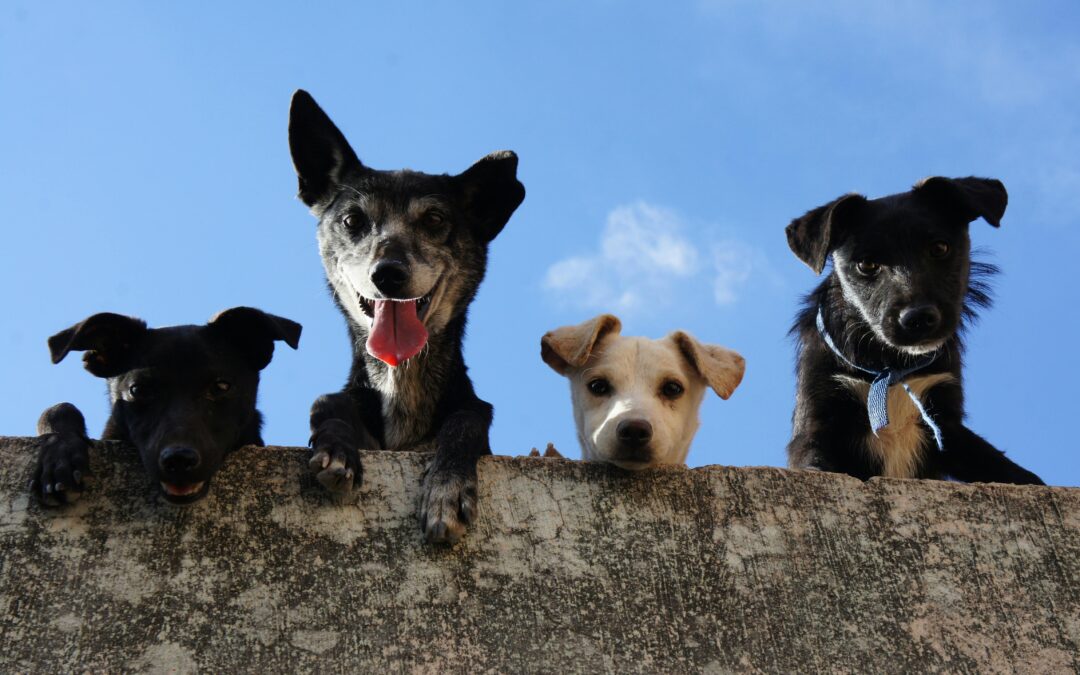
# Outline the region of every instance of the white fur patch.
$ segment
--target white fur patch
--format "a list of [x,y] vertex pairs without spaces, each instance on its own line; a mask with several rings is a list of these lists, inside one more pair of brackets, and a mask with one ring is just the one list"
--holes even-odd
[[[889,388],[887,403],[889,424],[878,431],[876,436],[871,432],[866,436],[865,447],[882,462],[882,476],[897,478],[911,478],[915,476],[932,436],[922,423],[920,413],[903,387],[898,384]],[[955,382],[955,378],[948,372],[910,378],[904,381],[920,400],[932,388],[940,384]],[[846,387],[865,405],[868,398],[870,384],[860,379],[837,374],[834,378]]]

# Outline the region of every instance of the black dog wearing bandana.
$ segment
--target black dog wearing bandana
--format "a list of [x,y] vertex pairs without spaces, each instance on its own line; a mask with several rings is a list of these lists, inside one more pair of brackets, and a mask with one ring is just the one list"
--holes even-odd
[[790,249],[818,274],[831,256],[833,266],[824,281],[809,294],[792,330],[799,338],[797,399],[788,451],[790,466],[846,473],[856,477],[951,478],[964,481],[1042,484],[1040,480],[965,426],[961,380],[963,328],[975,317],[975,309],[990,304],[983,278],[995,268],[971,261],[968,224],[980,217],[997,228],[1007,205],[1007,192],[999,180],[936,177],[923,180],[910,191],[871,200],[856,194],[845,195],[794,220],[786,229]]

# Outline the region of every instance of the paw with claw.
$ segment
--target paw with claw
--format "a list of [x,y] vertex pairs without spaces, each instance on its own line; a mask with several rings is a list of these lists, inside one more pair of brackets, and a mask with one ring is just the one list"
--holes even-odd
[[421,526],[428,542],[454,544],[464,535],[467,527],[474,519],[477,509],[477,488],[475,472],[468,474],[429,467],[424,477],[421,493],[420,518]]
[[87,480],[91,475],[89,465],[90,442],[79,434],[67,432],[44,433],[38,437],[39,450],[37,463],[29,485],[31,492],[37,495],[46,506],[57,506],[72,503],[80,497],[85,489]]
[[362,481],[363,473],[355,440],[355,433],[346,423],[332,420],[323,424],[311,439],[312,452],[309,462],[309,468],[316,473],[316,478],[328,492],[336,496],[343,496],[351,492],[354,483],[358,486]]

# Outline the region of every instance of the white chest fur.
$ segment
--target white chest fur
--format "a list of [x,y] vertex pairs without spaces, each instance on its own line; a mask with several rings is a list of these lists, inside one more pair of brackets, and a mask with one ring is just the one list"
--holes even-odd
[[408,449],[420,442],[429,434],[436,401],[429,395],[424,386],[425,378],[430,379],[430,374],[424,371],[424,365],[418,361],[410,361],[397,368],[388,368],[373,375],[373,382],[382,395],[382,412],[385,449]]
[[[907,393],[901,385],[893,385],[889,390],[887,401],[889,424],[874,435],[871,431],[866,438],[864,447],[882,462],[882,475],[897,478],[909,478],[915,476],[927,446],[933,437],[921,422],[920,413]],[[956,380],[950,373],[939,373],[909,378],[905,382],[921,401],[926,393],[935,386]],[[860,379],[837,374],[834,378],[849,389],[864,406],[867,401],[870,384]]]

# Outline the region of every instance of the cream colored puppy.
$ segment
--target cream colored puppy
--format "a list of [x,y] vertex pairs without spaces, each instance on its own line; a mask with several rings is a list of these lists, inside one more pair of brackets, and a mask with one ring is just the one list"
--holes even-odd
[[738,353],[719,346],[700,343],[687,333],[678,330],[659,340],[620,336],[621,321],[613,315],[604,314],[578,325],[559,328],[544,335],[541,341],[541,356],[550,367],[570,380],[574,416],[584,459],[609,462],[622,468],[637,470],[659,465],[685,463],[690,444],[699,426],[698,411],[707,386],[726,400],[741,382],[746,363]]

